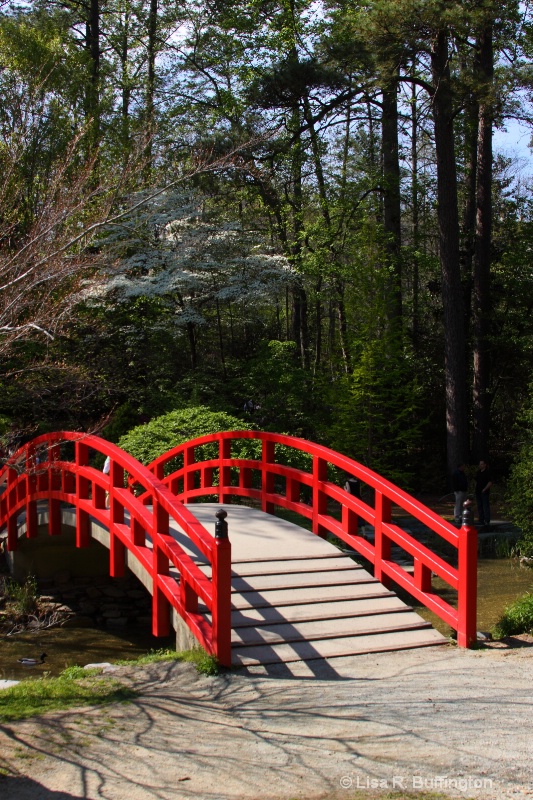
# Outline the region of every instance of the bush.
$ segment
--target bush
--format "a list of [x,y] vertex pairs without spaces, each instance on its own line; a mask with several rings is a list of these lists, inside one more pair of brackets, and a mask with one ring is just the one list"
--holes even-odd
[[[235,430],[252,430],[257,427],[252,423],[223,412],[214,412],[205,405],[173,411],[134,428],[128,433],[120,438],[118,445],[146,466],[155,459],[178,445],[210,433]],[[279,444],[276,449],[276,462],[307,471],[312,471],[312,457],[296,449]],[[232,449],[232,457],[238,458],[260,460],[263,446],[259,440],[242,439],[234,443]],[[218,444],[212,443],[198,448],[196,457],[198,461],[218,458]],[[164,468],[167,476],[182,466],[182,457],[168,463]],[[339,480],[335,470],[330,469],[330,480]]]
[[525,633],[533,633],[533,594],[527,593],[507,607],[493,630],[493,634],[495,638],[502,638],[507,636]]
[[[214,412],[205,405],[173,411],[134,428],[128,433],[120,438],[118,445],[146,466],[159,456],[178,445],[211,433],[235,430],[252,430],[253,425],[225,412]],[[261,443],[242,440],[237,451],[233,455],[244,458],[257,458],[261,451]],[[199,458],[205,459],[217,457],[218,453],[217,445],[206,445],[199,453]]]

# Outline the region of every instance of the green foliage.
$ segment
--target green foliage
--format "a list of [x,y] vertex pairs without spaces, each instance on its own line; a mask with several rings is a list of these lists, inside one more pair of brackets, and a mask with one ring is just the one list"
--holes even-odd
[[139,420],[139,412],[134,406],[131,400],[129,400],[122,405],[114,412],[110,421],[102,430],[102,436],[109,441],[116,443],[120,440],[120,438],[133,428]]
[[198,673],[207,676],[215,676],[219,674],[220,668],[216,657],[207,653],[201,648],[194,648],[181,654],[181,659],[194,665]]
[[262,429],[288,433],[297,436],[307,436],[311,427],[309,416],[310,406],[309,377],[305,370],[299,365],[296,356],[296,346],[294,342],[273,340],[263,343],[255,358],[247,366],[247,373],[244,383],[247,394],[259,407],[254,417],[259,420]]
[[521,537],[518,543],[518,547],[523,555],[533,555],[533,403],[530,399],[529,405],[522,414],[521,447],[512,468],[508,483],[507,504],[508,510],[512,520],[521,529]]
[[[146,465],[175,446],[210,433],[235,430],[254,430],[254,424],[224,412],[215,412],[204,405],[170,412],[135,428],[120,438],[118,445]],[[279,444],[276,448],[276,462],[310,472],[312,462],[311,457],[296,449]],[[256,440],[243,439],[232,442],[232,457],[260,460],[262,449],[261,441]],[[203,460],[218,458],[218,445],[214,443],[199,447],[197,451],[197,460]],[[181,458],[168,463],[165,468],[165,474],[169,474],[182,466]]]
[[18,684],[0,692],[0,720],[4,722],[19,720],[59,709],[64,709],[78,706],[101,705],[131,700],[137,693],[116,680],[99,678],[88,674],[83,670],[83,677],[76,671],[71,670],[56,678],[45,678],[23,681]]
[[[176,410],[136,427],[127,434],[121,437],[118,444],[142,463],[146,465],[175,446],[210,433],[235,430],[250,430],[254,427],[249,423],[224,412],[215,412],[204,406]],[[242,457],[255,457],[250,453],[257,452],[257,444],[243,439],[233,454]],[[201,448],[201,459],[217,457],[218,451],[217,445],[208,445]]]
[[412,362],[399,353],[386,339],[376,339],[365,342],[358,362],[351,375],[335,385],[331,403],[335,406],[334,421],[330,428],[329,437],[333,448],[359,461],[390,480],[407,489],[412,483],[414,458],[420,443],[424,421],[421,389],[414,372]]
[[498,638],[525,633],[533,633],[533,594],[527,593],[507,607],[493,630],[493,635]]
[[6,598],[9,613],[14,616],[24,616],[31,613],[36,610],[37,605],[38,593],[37,581],[34,576],[29,576],[22,585],[13,579],[9,578],[4,581],[4,594]]
[[155,663],[173,661],[182,661],[194,664],[198,672],[205,675],[217,675],[220,670],[218,663],[215,657],[208,654],[201,647],[197,647],[190,650],[178,652],[173,650],[163,649],[153,650],[144,655],[132,660],[120,660],[114,663],[122,665],[145,665]]
[[0,437],[4,440],[12,424],[12,420],[6,416],[0,415]]
[[151,650],[146,654],[133,659],[129,659],[117,660],[115,663],[119,665],[125,665],[129,666],[134,665],[144,665],[168,661],[183,660],[183,654],[177,651],[162,648],[155,650]]
[[101,674],[102,669],[97,667],[88,669],[77,665],[73,665],[68,667],[62,671],[61,676],[68,679],[75,680],[93,676]]

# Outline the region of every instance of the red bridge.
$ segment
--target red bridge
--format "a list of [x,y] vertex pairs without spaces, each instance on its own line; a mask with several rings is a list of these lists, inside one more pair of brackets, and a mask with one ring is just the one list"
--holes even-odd
[[[122,577],[127,567],[133,570],[152,594],[152,626],[155,636],[167,636],[172,628],[186,632],[223,665],[271,662],[431,645],[446,641],[389,590],[394,582],[456,631],[458,646],[469,647],[476,637],[477,530],[468,523],[458,530],[393,484],[348,457],[302,439],[266,432],[234,431],[209,435],[176,447],[146,467],[118,447],[95,436],[69,432],[43,435],[24,445],[0,472],[0,530],[7,528],[7,549],[15,552],[21,536],[31,540],[39,535],[40,516],[44,509],[49,536],[61,534],[67,512],[75,522],[77,548],[87,548],[94,537],[108,547],[110,576]],[[271,515],[277,507],[303,517],[312,533],[278,518],[267,518],[276,524],[265,531],[259,511]],[[398,515],[408,515],[426,527],[431,544],[422,542],[394,521]],[[443,580],[457,599],[449,603],[432,587],[433,575]],[[359,496],[342,488],[347,474],[356,478],[363,490]],[[109,476],[93,466],[95,454],[111,458]],[[373,568],[373,576],[349,556],[362,556]],[[214,534],[199,520],[213,519],[219,507]],[[255,509],[229,504],[233,498],[242,498]],[[398,562],[398,551],[412,563],[410,569]],[[346,648],[348,640],[358,642],[352,651]],[[229,511],[229,529],[221,510]],[[335,536],[338,548],[324,540]]]

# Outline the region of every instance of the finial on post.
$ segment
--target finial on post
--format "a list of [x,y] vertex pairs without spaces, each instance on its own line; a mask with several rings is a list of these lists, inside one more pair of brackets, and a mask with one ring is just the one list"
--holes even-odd
[[227,516],[227,512],[222,509],[217,511],[215,515],[218,521],[215,524],[215,539],[228,539],[228,523],[225,521]]
[[466,526],[468,527],[472,526],[473,522],[472,507],[472,502],[469,498],[463,502],[462,522],[462,526]]

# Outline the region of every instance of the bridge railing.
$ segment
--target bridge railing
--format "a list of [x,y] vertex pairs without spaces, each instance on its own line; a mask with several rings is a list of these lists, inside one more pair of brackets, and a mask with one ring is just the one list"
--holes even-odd
[[[456,630],[458,645],[468,647],[476,640],[477,566],[477,533],[473,526],[465,525],[457,529],[401,489],[357,462],[325,447],[297,438],[265,432],[233,431],[205,436],[178,446],[153,461],[149,468],[179,500],[186,503],[210,496],[227,503],[233,496],[244,497],[259,503],[263,511],[273,513],[276,506],[290,510],[310,520],[313,532],[323,537],[331,533],[374,565],[374,576],[387,586],[393,581]],[[392,514],[393,508],[408,514],[426,526],[451,552],[451,558],[443,558],[394,522]],[[338,482],[339,474],[356,477],[374,499],[368,502],[347,492]],[[433,589],[432,575],[438,576],[456,593],[457,603],[449,603]],[[398,546],[413,559],[414,567],[412,575],[392,558],[392,545]],[[359,532],[359,519],[374,527],[374,542],[369,541]],[[139,499],[149,503],[148,495]],[[335,517],[332,507],[339,511]]]
[[[38,503],[46,502],[48,506],[48,533],[53,536],[61,533],[61,503],[76,507],[76,547],[89,546],[91,518],[109,530],[110,574],[116,578],[124,575],[127,550],[131,553],[150,577],[152,592],[152,629],[155,636],[167,636],[170,631],[170,607],[175,609],[207,652],[214,654],[222,665],[231,665],[231,546],[228,538],[214,538],[153,473],[118,447],[96,436],[67,432],[41,435],[19,449],[0,472],[0,530],[7,526],[7,546],[9,551],[17,550],[20,521],[25,517],[27,539],[38,535]],[[211,578],[207,577],[191,556],[168,532],[172,520],[211,566]],[[92,466],[90,460],[94,452],[110,458],[110,473],[106,474]],[[127,488],[128,481],[142,488],[143,503]],[[199,600],[207,607],[207,612],[199,611]],[[180,574],[177,578],[171,574],[172,567]]]

